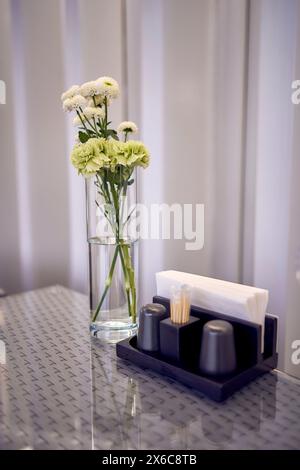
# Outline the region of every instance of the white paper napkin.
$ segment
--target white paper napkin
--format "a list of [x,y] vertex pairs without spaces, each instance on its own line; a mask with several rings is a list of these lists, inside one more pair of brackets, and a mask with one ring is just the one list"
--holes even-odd
[[264,341],[264,330],[265,316],[268,300],[268,292],[267,290],[235,283],[177,271],[165,271],[156,273],[157,295],[170,298],[170,290],[172,285],[178,286],[184,284],[191,286],[191,303],[202,308],[214,311],[246,320],[256,323],[262,326],[262,352]]

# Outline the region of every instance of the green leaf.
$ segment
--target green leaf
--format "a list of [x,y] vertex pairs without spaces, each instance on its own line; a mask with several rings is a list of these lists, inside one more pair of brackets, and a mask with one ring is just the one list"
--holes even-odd
[[107,129],[107,135],[112,137],[113,139],[118,140],[119,140],[119,138],[116,131],[112,129]]
[[80,130],[78,136],[81,143],[84,143],[88,141],[89,140],[89,136],[88,134],[81,131]]

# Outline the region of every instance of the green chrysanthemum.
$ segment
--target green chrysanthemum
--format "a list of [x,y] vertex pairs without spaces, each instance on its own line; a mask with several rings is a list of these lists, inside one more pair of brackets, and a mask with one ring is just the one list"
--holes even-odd
[[81,175],[88,176],[92,175],[103,168],[106,168],[115,173],[117,167],[123,167],[132,168],[136,166],[147,167],[149,163],[149,152],[142,142],[136,141],[120,142],[113,139],[107,140],[103,138],[91,138],[85,143],[75,145],[71,155],[71,162]]
[[89,176],[95,173],[105,166],[109,164],[110,160],[107,155],[108,151],[107,146],[108,142],[103,138],[93,138],[84,143],[75,145],[71,154],[71,161],[73,165],[78,171],[81,174],[85,176]]
[[113,139],[110,139],[106,141],[106,154],[108,158],[109,162],[108,169],[113,172],[114,172],[117,166],[123,164],[121,159],[119,157],[120,153],[119,152],[120,142],[117,141]]
[[138,141],[130,140],[123,144],[124,149],[123,152],[127,162],[127,166],[131,167],[138,166],[145,168],[149,165],[150,156],[148,150],[142,142]]

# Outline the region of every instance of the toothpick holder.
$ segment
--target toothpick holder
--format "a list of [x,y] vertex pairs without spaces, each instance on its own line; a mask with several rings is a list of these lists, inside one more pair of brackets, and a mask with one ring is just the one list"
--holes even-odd
[[190,316],[189,321],[183,324],[177,324],[172,322],[170,318],[166,318],[160,322],[160,354],[167,359],[172,361],[172,362],[181,364],[182,366],[187,365],[192,368],[194,364],[191,363],[191,357],[196,359],[199,355],[200,349],[201,323],[196,317]]

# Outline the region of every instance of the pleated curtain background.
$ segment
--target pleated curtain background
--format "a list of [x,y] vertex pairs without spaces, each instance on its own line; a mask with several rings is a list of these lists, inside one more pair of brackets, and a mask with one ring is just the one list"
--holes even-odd
[[205,246],[201,251],[185,251],[184,240],[146,240],[141,242],[140,261],[140,302],[149,301],[155,291],[154,272],[172,268],[264,287],[270,290],[269,311],[280,316],[280,337],[281,367],[295,375],[300,373],[290,361],[292,340],[300,339],[299,288],[296,273],[300,268],[299,223],[299,110],[291,101],[291,82],[300,77],[299,44],[300,2],[296,0],[118,0],[0,0],[0,79],[5,81],[7,90],[6,105],[0,105],[0,220],[1,232],[0,255],[0,287],[11,293],[60,283],[83,292],[87,291],[87,251],[85,235],[84,183],[68,162],[74,136],[70,118],[61,111],[60,95],[68,86],[104,75],[114,76],[120,83],[123,97],[112,105],[112,116],[115,123],[128,118],[139,123],[140,135],[152,153],[151,167],[139,176],[139,201],[147,203],[205,203]]

